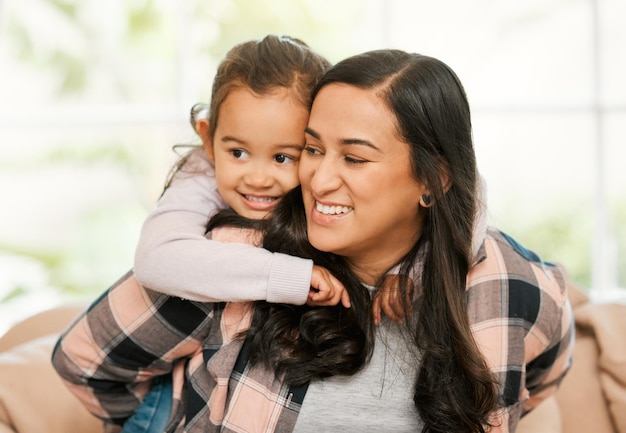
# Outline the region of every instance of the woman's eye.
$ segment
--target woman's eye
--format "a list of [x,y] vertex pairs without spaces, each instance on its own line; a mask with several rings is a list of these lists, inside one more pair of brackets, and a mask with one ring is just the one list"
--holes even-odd
[[249,154],[245,151],[241,149],[234,149],[230,150],[230,152],[233,157],[237,159],[247,159],[249,156]]
[[345,156],[344,158],[347,163],[352,164],[363,164],[368,162],[367,160],[361,159],[357,159],[349,156]]
[[280,164],[284,164],[292,162],[297,158],[284,154],[278,154],[274,156],[275,163],[276,162]]
[[309,146],[305,146],[303,151],[311,155],[320,155],[321,153],[319,150],[313,147]]

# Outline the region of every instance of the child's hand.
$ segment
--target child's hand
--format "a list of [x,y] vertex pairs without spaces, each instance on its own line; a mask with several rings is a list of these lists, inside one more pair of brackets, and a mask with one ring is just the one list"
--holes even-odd
[[310,306],[332,306],[336,305],[340,302],[346,308],[350,308],[350,298],[348,292],[340,281],[326,269],[320,266],[314,265],[311,280],[311,287],[306,304]]
[[[382,312],[392,320],[399,323],[403,322],[405,318],[405,311],[402,300],[402,291],[400,288],[400,276],[396,275],[388,275],[384,280],[382,286],[375,292],[372,303],[374,321],[376,325],[380,324],[382,317]],[[406,289],[406,304],[410,310],[412,304],[413,292],[413,283],[409,279]]]

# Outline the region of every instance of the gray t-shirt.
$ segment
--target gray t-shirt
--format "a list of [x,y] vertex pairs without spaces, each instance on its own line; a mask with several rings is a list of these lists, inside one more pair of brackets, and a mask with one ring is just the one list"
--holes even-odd
[[423,426],[413,402],[414,381],[419,361],[418,357],[410,351],[398,325],[385,318],[377,328],[374,352],[370,363],[361,371],[352,377],[334,377],[320,381],[311,382],[308,389],[293,433],[350,432],[392,432],[396,433],[421,431]]

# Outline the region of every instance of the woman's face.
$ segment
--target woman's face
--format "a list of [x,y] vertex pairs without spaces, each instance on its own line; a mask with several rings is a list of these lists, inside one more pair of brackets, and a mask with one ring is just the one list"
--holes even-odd
[[394,116],[375,92],[343,84],[332,84],[323,88],[315,98],[306,131],[305,150],[302,154],[299,169],[306,215],[309,241],[320,250],[335,253],[345,257],[353,270],[365,283],[372,284],[409,251],[421,235],[421,218],[419,214],[419,200],[422,194],[428,193],[427,188],[412,176],[409,145],[399,140]]

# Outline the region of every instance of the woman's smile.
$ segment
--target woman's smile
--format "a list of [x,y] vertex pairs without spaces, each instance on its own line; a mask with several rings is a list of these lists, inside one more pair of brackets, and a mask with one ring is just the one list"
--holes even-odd
[[315,205],[315,209],[319,212],[325,215],[335,215],[346,214],[354,210],[352,207],[340,205],[330,204],[324,204],[316,200]]

